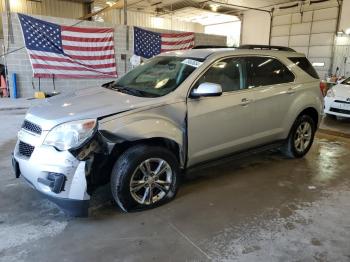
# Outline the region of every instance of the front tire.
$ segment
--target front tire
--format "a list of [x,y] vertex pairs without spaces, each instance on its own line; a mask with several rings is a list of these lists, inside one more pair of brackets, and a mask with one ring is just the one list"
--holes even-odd
[[286,142],[283,148],[283,152],[287,157],[292,158],[300,158],[304,156],[310,149],[312,145],[314,138],[316,130],[316,125],[314,120],[308,115],[302,115],[297,118],[292,127],[290,133]]
[[113,168],[111,176],[111,190],[114,199],[120,208],[125,212],[142,210],[156,207],[169,201],[175,197],[179,186],[179,164],[177,159],[172,152],[165,148],[161,147],[142,145],[137,145],[130,148],[123,153],[116,162]]

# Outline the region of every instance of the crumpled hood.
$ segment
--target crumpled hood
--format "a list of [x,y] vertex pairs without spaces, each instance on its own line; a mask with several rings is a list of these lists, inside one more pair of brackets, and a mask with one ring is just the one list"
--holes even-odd
[[342,98],[346,98],[344,99],[350,98],[350,85],[340,84],[337,85],[332,88],[335,95],[337,97]]
[[58,124],[65,122],[82,119],[93,118],[97,118],[112,114],[128,111],[132,109],[159,104],[160,100],[157,98],[151,98],[137,97],[100,87],[95,87],[67,93],[50,98],[35,106],[30,108],[25,119],[40,125],[43,130],[49,130]]

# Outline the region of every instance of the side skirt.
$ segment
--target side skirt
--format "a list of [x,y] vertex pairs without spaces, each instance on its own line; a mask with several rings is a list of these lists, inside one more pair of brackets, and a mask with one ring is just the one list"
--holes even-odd
[[187,168],[184,173],[188,173],[198,169],[203,169],[220,165],[224,164],[231,161],[244,158],[249,156],[253,154],[257,154],[266,151],[274,149],[276,149],[282,146],[285,141],[286,140],[280,140],[275,142],[267,144],[253,148],[241,151],[215,159],[196,164]]

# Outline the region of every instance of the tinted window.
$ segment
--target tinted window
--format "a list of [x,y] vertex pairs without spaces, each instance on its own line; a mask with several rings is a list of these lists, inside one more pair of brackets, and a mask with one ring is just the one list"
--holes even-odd
[[196,84],[195,88],[199,86],[199,84],[206,82],[220,84],[223,90],[223,92],[227,92],[234,91],[242,89],[245,85],[243,75],[242,77],[243,72],[243,68],[242,59],[238,58],[232,58],[223,60],[217,62],[208,69],[201,77]]
[[290,57],[289,60],[290,60],[294,63],[300,68],[312,77],[314,78],[319,79],[319,77],[313,66],[311,64],[306,57]]
[[287,67],[277,60],[272,58],[266,57],[246,57],[246,66],[247,84],[249,89],[254,87],[272,85],[293,82],[294,80],[294,76]]

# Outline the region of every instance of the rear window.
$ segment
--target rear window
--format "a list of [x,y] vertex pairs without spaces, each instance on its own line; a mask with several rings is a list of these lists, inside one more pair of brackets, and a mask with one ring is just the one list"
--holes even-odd
[[312,77],[318,79],[319,79],[319,77],[317,73],[312,65],[306,57],[289,57],[289,61],[290,60],[294,63],[300,68]]

